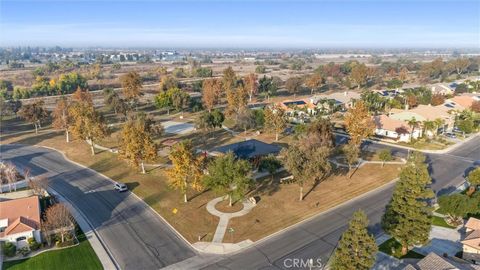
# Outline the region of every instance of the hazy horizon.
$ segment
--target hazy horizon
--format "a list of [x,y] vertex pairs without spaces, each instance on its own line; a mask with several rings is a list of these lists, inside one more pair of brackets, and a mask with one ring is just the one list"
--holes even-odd
[[199,1],[118,1],[12,1],[0,1],[0,46],[43,46],[125,48],[159,48],[210,49],[214,48],[233,49],[427,49],[475,49],[480,47],[480,3],[476,1],[380,1],[272,1],[247,2]]

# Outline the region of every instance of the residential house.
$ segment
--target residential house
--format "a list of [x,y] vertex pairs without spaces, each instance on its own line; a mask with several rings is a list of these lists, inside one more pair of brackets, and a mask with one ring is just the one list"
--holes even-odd
[[41,243],[40,222],[40,206],[38,196],[31,196],[23,198],[9,200],[0,202],[0,241],[6,241],[14,243],[18,249],[28,245],[27,239],[34,237],[37,242]]
[[420,128],[416,128],[412,129],[405,121],[395,119],[390,117],[386,115],[380,115],[372,117],[375,124],[375,135],[403,142],[409,142],[411,138],[418,139],[422,134]]
[[454,90],[447,85],[448,84],[439,83],[437,84],[432,85],[431,90],[431,91],[433,95],[437,94],[444,95],[450,95],[454,94]]
[[316,104],[321,100],[323,99],[330,100],[335,100],[335,103],[340,105],[345,109],[352,107],[355,101],[355,100],[359,100],[361,97],[360,93],[351,91],[346,91],[344,92],[335,92],[330,94],[326,94],[316,95],[314,96],[310,99],[311,103]]
[[461,95],[453,97],[451,100],[456,103],[463,107],[463,108],[467,109],[471,108],[472,105],[474,101],[480,101],[480,94],[476,93],[466,93]]
[[316,106],[307,100],[286,100],[284,101],[283,101],[278,104],[288,115],[292,116],[305,114],[314,115],[317,113],[316,108]]
[[[443,126],[437,127],[442,131],[449,131],[453,129],[455,121],[455,116],[451,114],[446,110],[440,106],[420,105],[415,108],[409,110],[393,109],[390,111],[389,116],[394,119],[401,120],[406,122],[414,118],[421,126],[424,121],[434,121],[440,118],[443,122]],[[436,131],[427,131],[426,135],[431,136]]]
[[454,257],[441,256],[435,253],[431,252],[426,257],[415,263],[409,264],[402,270],[480,270],[480,266],[474,265],[467,262],[458,258]]
[[480,264],[480,219],[472,218],[471,216],[464,226],[466,234],[465,238],[461,242],[463,245],[463,258],[478,264]]

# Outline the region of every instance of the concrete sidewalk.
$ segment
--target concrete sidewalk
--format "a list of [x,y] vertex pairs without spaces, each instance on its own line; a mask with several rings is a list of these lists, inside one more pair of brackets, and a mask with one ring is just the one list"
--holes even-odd
[[74,207],[64,198],[56,192],[53,189],[49,188],[49,193],[53,194],[59,201],[67,206],[75,220],[78,224],[84,233],[90,244],[94,250],[102,265],[104,270],[117,269],[121,269],[117,265],[114,258],[107,251],[105,246],[104,246],[92,227],[90,225],[79,211]]

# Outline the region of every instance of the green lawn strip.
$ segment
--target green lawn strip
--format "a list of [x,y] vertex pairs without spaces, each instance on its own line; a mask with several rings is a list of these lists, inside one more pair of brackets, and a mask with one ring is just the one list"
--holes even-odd
[[45,252],[33,257],[21,260],[11,261],[3,263],[3,269],[15,270],[19,269],[24,270],[43,270],[58,269],[79,270],[102,269],[102,265],[84,234],[83,233],[78,236],[80,243],[76,246],[59,250],[54,250]]
[[[409,258],[416,259],[420,259],[425,257],[425,256],[416,252],[412,250],[409,251],[406,255],[402,256],[401,253],[401,244],[394,239],[395,238],[390,238],[390,239],[386,241],[379,246],[379,251],[392,256],[399,259]],[[392,255],[392,251],[393,249],[393,253]]]
[[436,216],[433,216],[432,219],[432,225],[437,226],[453,229],[457,227],[455,227],[450,225],[446,222],[444,218]]

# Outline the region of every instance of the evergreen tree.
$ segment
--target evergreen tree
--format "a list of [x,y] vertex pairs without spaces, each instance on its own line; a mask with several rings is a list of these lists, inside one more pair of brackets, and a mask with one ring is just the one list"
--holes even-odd
[[375,262],[375,255],[378,250],[374,237],[368,233],[367,228],[369,222],[364,212],[360,210],[354,213],[347,230],[343,234],[337,246],[331,262],[331,269],[336,270],[366,270],[371,268]]
[[391,200],[386,209],[382,222],[383,229],[402,244],[402,254],[405,255],[412,246],[427,243],[431,227],[432,207],[429,206],[429,200],[433,198],[434,194],[430,187],[431,181],[426,163],[425,158],[421,153],[415,152],[410,157],[407,163],[400,173],[400,179],[396,186]]

